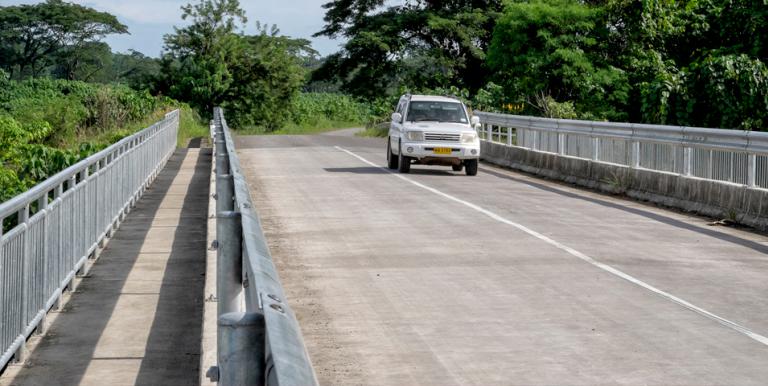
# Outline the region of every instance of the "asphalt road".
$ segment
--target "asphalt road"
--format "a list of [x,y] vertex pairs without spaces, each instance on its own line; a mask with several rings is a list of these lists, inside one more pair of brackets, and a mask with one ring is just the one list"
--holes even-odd
[[445,168],[416,166],[405,177],[385,170],[384,140],[337,135],[240,137],[236,142],[282,281],[296,313],[321,384],[422,385],[650,385],[768,385],[768,237],[738,229],[708,226],[707,220],[484,165],[475,178]]

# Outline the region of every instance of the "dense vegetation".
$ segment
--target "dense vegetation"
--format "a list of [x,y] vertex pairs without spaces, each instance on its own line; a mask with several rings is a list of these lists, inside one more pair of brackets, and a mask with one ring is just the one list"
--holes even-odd
[[330,56],[312,76],[315,81],[335,84],[343,91],[365,98],[394,95],[406,89],[415,91],[457,86],[476,103],[497,109],[503,106],[523,106],[522,113],[558,117],[612,120],[762,130],[768,128],[768,41],[768,7],[763,0],[586,0],[461,0],[455,1],[409,0],[397,6],[386,6],[385,0],[335,0],[326,4],[326,27],[317,35],[346,37],[348,41],[340,52]]
[[318,60],[308,41],[281,36],[276,28],[261,27],[258,35],[248,36],[239,32],[245,19],[237,1],[203,1],[182,8],[182,18],[189,19],[191,24],[166,37],[166,51],[162,59],[150,58],[134,51],[125,54],[115,53],[100,39],[109,34],[126,33],[127,29],[113,15],[59,0],[49,0],[38,4],[0,7],[0,164],[0,203],[127,135],[162,118],[164,112],[181,107],[180,145],[190,137],[208,134],[200,115],[209,116],[213,106],[220,105],[227,109],[230,122],[259,131],[285,130],[297,132],[362,123],[369,114],[367,105],[340,94],[299,93],[307,75],[305,67]]
[[85,157],[124,137],[139,128],[150,118],[155,118],[154,113],[172,108],[172,102],[164,98],[153,97],[146,91],[140,92],[121,85],[107,86],[75,81],[32,78],[22,81],[9,80],[6,74],[0,72],[0,161],[4,165],[0,172],[0,201],[4,201]]
[[158,62],[139,53],[113,54],[108,46],[99,40],[108,34],[128,32],[114,16],[85,7],[56,0],[36,4],[0,7],[0,164],[0,203],[114,142],[162,118],[164,113],[175,108],[183,108],[180,136],[181,141],[193,135],[204,135],[208,130],[196,113],[185,105],[165,97],[152,96],[148,88],[161,67]]
[[162,116],[169,108],[184,107],[182,136],[204,135],[212,106],[223,106],[233,127],[251,132],[302,133],[338,127],[386,122],[399,94],[413,92],[457,95],[478,109],[557,117],[764,130],[768,127],[768,7],[764,0],[454,0],[406,0],[391,6],[384,0],[330,0],[326,5],[325,26],[316,35],[347,39],[341,51],[321,59],[306,40],[282,36],[276,27],[257,24],[257,34],[245,34],[246,17],[237,0],[196,0],[180,9],[184,25],[165,37],[165,50],[161,58],[149,58],[138,52],[113,53],[102,37],[129,32],[113,15],[59,0],[48,0],[37,4],[0,7],[0,163],[0,202]]
[[304,78],[301,62],[303,56],[316,54],[310,47],[308,41],[281,36],[276,27],[261,27],[258,35],[244,35],[241,31],[247,19],[237,0],[205,0],[184,7],[182,18],[191,21],[190,25],[176,29],[175,33],[165,37],[166,51],[162,59],[163,77],[158,84],[158,90],[171,96],[186,101],[201,111],[210,111],[213,106],[222,106],[228,113],[228,119],[234,127],[259,125],[273,131],[285,124],[290,113],[291,102],[297,94]]

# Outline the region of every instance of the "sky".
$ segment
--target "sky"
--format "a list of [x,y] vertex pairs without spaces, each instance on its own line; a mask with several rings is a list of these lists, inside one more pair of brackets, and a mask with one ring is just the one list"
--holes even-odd
[[[153,57],[159,57],[163,46],[163,34],[173,33],[173,25],[182,26],[180,7],[195,0],[67,0],[75,3],[113,14],[124,24],[128,26],[130,35],[110,35],[103,40],[117,52],[125,52],[132,49]],[[329,0],[240,0],[241,7],[245,10],[248,21],[245,33],[256,33],[255,25],[257,21],[263,24],[276,24],[282,34],[297,38],[310,39],[313,47],[323,56],[338,51],[341,41],[324,38],[312,38],[311,35],[321,29],[323,25],[324,10],[321,6]],[[2,6],[37,3],[42,1],[36,0],[0,0]]]

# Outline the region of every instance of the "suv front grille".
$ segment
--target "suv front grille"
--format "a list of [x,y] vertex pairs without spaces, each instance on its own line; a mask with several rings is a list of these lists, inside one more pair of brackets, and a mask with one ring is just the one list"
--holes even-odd
[[425,133],[424,136],[425,141],[435,141],[456,142],[460,142],[460,134],[440,133]]

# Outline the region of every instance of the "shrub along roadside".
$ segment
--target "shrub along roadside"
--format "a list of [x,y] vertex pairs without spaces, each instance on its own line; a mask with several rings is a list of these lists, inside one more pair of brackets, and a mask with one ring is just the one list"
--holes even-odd
[[286,123],[275,131],[263,126],[248,126],[240,128],[235,128],[239,134],[309,134],[332,130],[336,129],[365,126],[372,116],[372,104],[361,102],[347,95],[332,93],[299,93],[291,102]]
[[32,79],[18,82],[9,80],[0,73],[0,178],[0,203],[7,200],[84,158],[133,133],[161,119],[165,113],[175,108],[182,108],[178,143],[185,145],[192,136],[208,136],[208,127],[190,107],[164,97],[153,97],[145,92],[139,92],[123,86],[98,85],[74,81],[43,79]]

